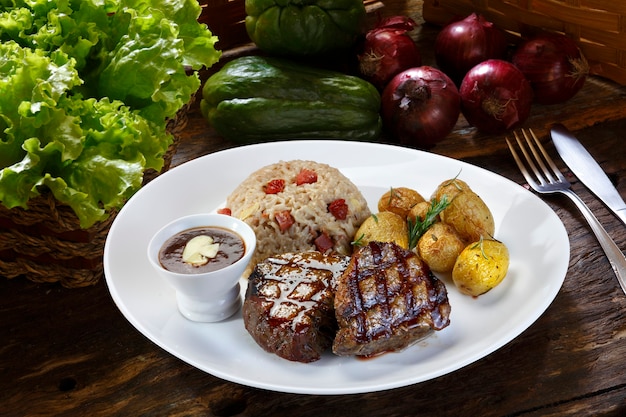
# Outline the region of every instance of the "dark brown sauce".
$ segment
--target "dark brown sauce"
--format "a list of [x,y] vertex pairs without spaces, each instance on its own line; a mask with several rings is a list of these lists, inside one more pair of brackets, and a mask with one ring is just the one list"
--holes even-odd
[[[243,257],[245,250],[245,245],[242,238],[236,233],[226,229],[218,227],[197,227],[185,230],[173,236],[166,241],[159,252],[159,263],[166,269],[172,272],[187,274],[197,274],[209,272],[224,268],[234,263]],[[185,247],[188,242],[195,237],[201,235],[207,235],[212,237],[215,243],[219,243],[219,250],[215,258],[210,258],[206,264],[197,266],[192,265],[183,261],[182,255]]]

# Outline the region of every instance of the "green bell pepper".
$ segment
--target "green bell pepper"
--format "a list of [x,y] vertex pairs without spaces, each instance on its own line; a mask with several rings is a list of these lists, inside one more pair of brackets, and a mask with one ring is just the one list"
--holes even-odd
[[275,54],[294,56],[307,56],[323,54],[333,50],[347,48],[354,44],[358,35],[362,33],[366,11],[362,0],[245,0],[245,8],[247,16],[245,20],[246,29],[251,39],[260,49]]

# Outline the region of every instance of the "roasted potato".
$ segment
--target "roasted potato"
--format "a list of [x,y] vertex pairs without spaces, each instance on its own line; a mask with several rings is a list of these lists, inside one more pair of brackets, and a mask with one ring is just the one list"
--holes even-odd
[[455,285],[462,293],[476,297],[487,292],[500,284],[507,274],[509,266],[509,253],[507,247],[500,241],[488,239],[482,239],[477,242],[469,244],[460,254],[456,261],[452,271],[452,278]]
[[378,203],[378,211],[383,212],[388,211],[396,213],[404,219],[406,219],[412,207],[417,204],[425,201],[421,194],[414,190],[406,187],[399,187],[395,188],[392,188],[381,196]]
[[423,260],[430,268],[434,272],[446,273],[451,272],[458,257],[466,245],[452,226],[441,222],[437,222],[432,225],[420,238],[417,245],[418,253]]
[[406,220],[397,214],[390,211],[383,211],[368,217],[361,225],[355,234],[354,241],[354,245],[367,245],[370,241],[393,242],[406,249],[409,245],[408,238],[408,228]]
[[455,195],[446,209],[439,214],[442,222],[449,224],[455,228],[461,238],[467,242],[475,242],[481,239],[492,239],[495,232],[495,225],[492,213],[488,207],[484,202],[477,194],[470,190],[465,190]]
[[446,194],[448,201],[453,200],[455,196],[461,192],[469,190],[471,191],[471,189],[467,183],[457,178],[453,178],[445,181],[440,184],[436,189],[431,198],[440,201]]
[[418,203],[412,207],[407,216],[407,220],[415,222],[416,218],[420,218],[418,219],[423,222],[432,204],[428,201],[424,201],[419,203]]

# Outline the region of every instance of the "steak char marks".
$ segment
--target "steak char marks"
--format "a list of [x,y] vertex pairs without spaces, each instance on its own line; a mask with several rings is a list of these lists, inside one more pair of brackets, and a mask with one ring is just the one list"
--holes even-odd
[[444,283],[437,279],[419,257],[414,253],[404,249],[393,243],[371,242],[367,245],[359,248],[353,255],[347,269],[338,281],[334,305],[339,328],[333,344],[333,352],[338,355],[374,356],[382,353],[401,350],[430,334],[434,330],[440,330],[449,325],[450,307]]
[[317,252],[283,254],[271,257],[257,264],[250,277],[242,310],[245,327],[257,344],[267,351],[288,360],[307,363],[320,359],[322,353],[331,347],[337,328],[333,305],[336,281],[347,266],[350,258],[346,256],[334,255],[327,255]]

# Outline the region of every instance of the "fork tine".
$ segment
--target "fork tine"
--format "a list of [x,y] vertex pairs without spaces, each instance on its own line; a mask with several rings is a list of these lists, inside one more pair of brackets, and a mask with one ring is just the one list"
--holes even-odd
[[[548,185],[547,181],[542,175],[535,162],[536,161],[543,165],[537,153],[525,132],[522,131],[525,141],[521,139],[517,131],[513,132],[518,146],[524,157],[526,163],[530,169],[534,174],[534,178],[526,168],[526,166],[521,162],[521,158],[518,157],[517,164],[528,183],[535,189],[540,186],[544,186]],[[509,143],[512,153],[516,153],[515,152]],[[530,154],[528,150],[528,149],[530,149]]]
[[[544,159],[552,168],[554,165],[548,155],[533,131],[529,129],[530,135],[523,129],[521,131],[530,150],[534,157],[534,160],[537,164],[547,179],[547,183],[552,183],[556,180],[544,163]],[[546,185],[532,159],[527,159],[537,177],[543,185]],[[539,152],[536,150],[539,149]],[[541,155],[538,153],[541,152]]]
[[[543,156],[543,158],[550,167],[553,175],[557,177],[560,182],[566,182],[565,178],[561,172],[547,152],[537,137],[530,128],[529,131],[533,138],[535,143]],[[554,179],[550,172],[542,162],[542,160],[535,154],[539,162],[545,175],[549,177],[552,183]]]
[[[524,177],[528,183],[533,189],[537,190],[539,185],[533,178],[522,161],[510,139],[507,137],[505,137],[507,144],[514,159],[519,169]],[[515,134],[516,139],[518,143],[520,149],[524,155],[527,161],[529,161],[529,157],[525,149],[520,142],[519,137]]]
[[[525,165],[522,160],[511,141],[507,136],[506,140],[510,150],[519,168],[529,185],[538,192],[555,192],[556,190],[569,188],[570,184],[550,157],[533,131],[528,129],[529,133],[522,129],[521,134],[516,131],[513,133],[518,146],[525,159]],[[534,175],[535,179],[526,167],[528,166]]]
[[[514,136],[521,151],[525,158],[526,162],[535,175],[535,179],[539,182],[540,185],[546,185],[546,181],[540,173],[534,161],[536,160],[536,152],[532,147],[532,144],[528,140],[527,136],[522,132],[526,140],[526,144],[525,146],[517,131],[515,131]],[[531,157],[527,149],[531,149],[531,151],[535,157],[535,158]]]

